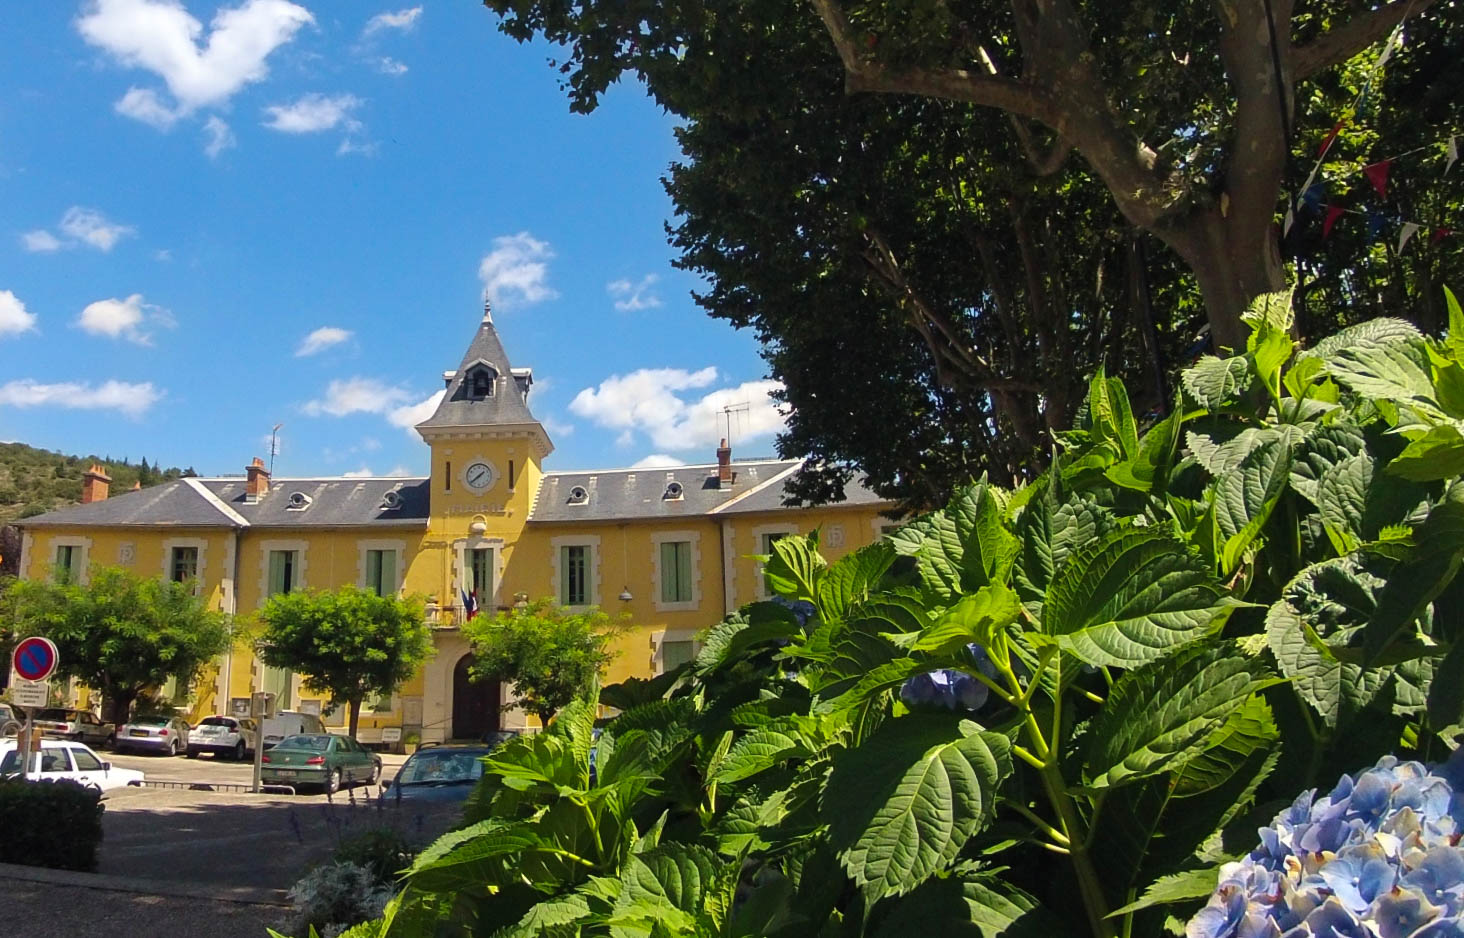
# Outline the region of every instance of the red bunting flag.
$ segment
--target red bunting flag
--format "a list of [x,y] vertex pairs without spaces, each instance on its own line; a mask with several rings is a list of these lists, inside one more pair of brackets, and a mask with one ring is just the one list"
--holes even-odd
[[1387,159],[1365,167],[1363,171],[1378,193],[1381,198],[1386,198],[1386,189],[1389,170],[1392,160]]
[[1445,227],[1439,227],[1434,230],[1429,243],[1434,244],[1453,233],[1452,229]]
[[1334,205],[1328,205],[1323,225],[1323,235],[1324,239],[1330,236],[1331,230],[1339,218],[1344,214],[1345,210],[1342,206]]
[[1339,120],[1330,131],[1322,143],[1319,152],[1319,157],[1324,158],[1330,147],[1345,125],[1345,120]]

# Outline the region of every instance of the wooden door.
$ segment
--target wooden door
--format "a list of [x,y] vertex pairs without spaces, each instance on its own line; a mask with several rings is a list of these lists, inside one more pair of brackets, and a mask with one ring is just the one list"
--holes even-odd
[[463,656],[454,667],[451,738],[480,740],[486,732],[500,730],[500,688],[497,681],[474,682],[470,680],[470,670],[474,657],[470,653]]

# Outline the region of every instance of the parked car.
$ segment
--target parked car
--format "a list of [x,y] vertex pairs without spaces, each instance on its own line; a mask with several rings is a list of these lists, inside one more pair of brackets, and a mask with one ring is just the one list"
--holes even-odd
[[319,735],[328,733],[319,716],[295,711],[282,711],[274,717],[266,718],[262,725],[263,744],[266,751],[278,744],[285,737],[295,735]]
[[[109,762],[103,760],[87,745],[66,740],[42,739],[40,752],[31,752],[28,778],[43,781],[72,780],[104,792],[123,787],[142,785],[145,779],[144,772],[114,766]],[[7,739],[0,742],[0,777],[19,775],[21,765],[16,741]]]
[[213,715],[202,720],[190,732],[186,753],[188,758],[195,758],[201,753],[207,752],[220,756],[242,760],[254,751],[257,740],[257,727],[255,721],[249,718],[238,718],[222,715]]
[[59,737],[96,745],[110,745],[115,737],[115,727],[111,724],[103,723],[90,711],[66,708],[47,708],[35,713],[34,724],[45,736]]
[[392,780],[387,781],[380,797],[383,802],[440,802],[463,801],[468,797],[483,774],[483,758],[492,753],[496,746],[490,743],[451,743],[447,744],[428,744],[410,756]]
[[188,749],[191,727],[181,717],[160,715],[144,715],[135,717],[119,728],[113,746],[114,752],[135,751],[146,751],[176,756]]
[[375,784],[381,776],[382,759],[349,737],[333,734],[289,735],[262,756],[261,780],[266,783],[299,786],[318,786],[332,795],[342,786],[360,783]]
[[0,703],[0,738],[17,737],[21,731],[23,721],[21,715],[13,710],[8,704]]

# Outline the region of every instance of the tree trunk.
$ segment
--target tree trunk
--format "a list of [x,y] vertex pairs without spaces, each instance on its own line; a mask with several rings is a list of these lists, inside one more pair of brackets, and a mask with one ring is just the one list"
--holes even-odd
[[356,698],[348,701],[349,713],[348,730],[348,734],[352,739],[356,739],[361,705],[361,699]]
[[1219,356],[1244,350],[1247,331],[1240,317],[1252,301],[1262,294],[1286,289],[1285,278],[1280,256],[1276,228],[1269,220],[1259,225],[1241,226],[1235,218],[1222,218],[1218,208],[1209,210],[1180,229],[1162,229],[1155,232],[1176,251],[1194,273],[1204,301],[1210,326],[1213,351]]
[[112,692],[105,694],[103,712],[100,717],[103,722],[108,722],[120,725],[125,723],[130,719],[132,706],[140,692],[139,688],[121,690],[113,688]]

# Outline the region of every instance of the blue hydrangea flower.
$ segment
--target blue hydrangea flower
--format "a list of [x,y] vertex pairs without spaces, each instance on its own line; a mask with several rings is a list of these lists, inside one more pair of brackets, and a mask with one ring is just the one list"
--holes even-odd
[[1259,833],[1259,844],[1248,857],[1221,867],[1218,886],[1206,906],[1187,923],[1188,938],[1464,938],[1464,851],[1457,845],[1464,834],[1464,752],[1463,748],[1445,764],[1432,767],[1387,756],[1365,772],[1343,777],[1329,793],[1304,792]]
[[[942,709],[950,711],[976,711],[988,701],[990,688],[966,671],[954,669],[940,669],[910,678],[901,687],[900,696],[903,703],[911,709]],[[981,645],[973,643],[966,646],[974,668],[988,678],[996,677],[996,668]]]

